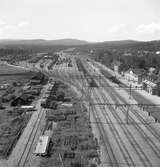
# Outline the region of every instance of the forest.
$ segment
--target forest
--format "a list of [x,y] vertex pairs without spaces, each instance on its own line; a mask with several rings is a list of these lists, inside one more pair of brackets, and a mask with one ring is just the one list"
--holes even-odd
[[146,70],[150,67],[153,67],[157,69],[158,72],[160,68],[160,55],[155,54],[155,52],[138,52],[134,50],[129,52],[132,54],[129,56],[124,56],[124,50],[123,52],[118,50],[112,50],[106,49],[108,50],[99,49],[97,50],[95,50],[93,54],[90,55],[93,59],[111,68],[112,68],[112,64],[115,60],[121,62],[121,70],[124,71],[128,70],[130,68],[142,68]]

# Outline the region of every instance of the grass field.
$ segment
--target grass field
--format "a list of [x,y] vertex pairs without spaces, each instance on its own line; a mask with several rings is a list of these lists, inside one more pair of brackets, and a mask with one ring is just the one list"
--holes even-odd
[[28,71],[22,68],[16,67],[15,67],[5,64],[0,64],[0,74],[8,74],[19,73],[23,73]]
[[5,64],[0,64],[0,84],[2,83],[6,83],[6,82],[10,84],[11,83],[15,81],[20,81],[25,83],[26,81],[26,80],[30,79],[33,75],[34,74],[24,69],[19,67],[15,67]]

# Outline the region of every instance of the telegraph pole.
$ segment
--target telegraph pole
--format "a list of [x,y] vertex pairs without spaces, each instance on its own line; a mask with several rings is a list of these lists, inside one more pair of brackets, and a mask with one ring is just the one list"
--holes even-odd
[[129,90],[129,99],[131,99],[131,91],[132,85],[130,83]]
[[89,115],[89,119],[90,121],[90,117],[91,107],[91,96],[90,98],[91,94],[91,91],[89,85],[87,88],[87,96],[88,106],[89,110],[88,108]]

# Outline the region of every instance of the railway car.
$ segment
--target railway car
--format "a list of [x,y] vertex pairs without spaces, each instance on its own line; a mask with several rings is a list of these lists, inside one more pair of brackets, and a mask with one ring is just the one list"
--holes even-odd
[[44,136],[41,136],[40,135],[39,140],[36,146],[35,153],[37,156],[46,156],[48,152],[48,148],[50,141],[50,137],[48,136],[42,135]]

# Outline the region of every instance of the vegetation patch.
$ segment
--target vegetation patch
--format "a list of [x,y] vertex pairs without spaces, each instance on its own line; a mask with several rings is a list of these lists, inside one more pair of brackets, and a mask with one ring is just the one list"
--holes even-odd
[[0,110],[0,157],[5,158],[7,158],[11,152],[12,149],[15,145],[20,136],[28,121],[31,115],[31,113],[26,114],[24,111],[16,109],[15,110],[9,111],[4,111]]

